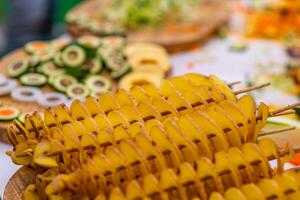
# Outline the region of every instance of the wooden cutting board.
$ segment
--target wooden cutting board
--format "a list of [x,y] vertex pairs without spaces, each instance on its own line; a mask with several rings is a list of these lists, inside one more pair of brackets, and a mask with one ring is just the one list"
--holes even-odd
[[[225,24],[228,20],[230,15],[229,1],[225,0],[214,0],[202,4],[196,9],[199,14],[196,21],[192,23],[171,23],[159,28],[143,28],[135,30],[128,30],[125,34],[129,42],[153,42],[164,46],[171,52],[176,52],[194,48],[199,46],[200,43],[204,41],[221,26]],[[109,0],[89,0],[81,3],[70,11],[71,14],[80,14],[85,13],[94,19],[98,19],[103,9]],[[92,34],[87,28],[78,27],[76,24],[67,24],[69,33],[75,37],[77,37],[87,33]],[[99,27],[101,23],[99,20]]]
[[[1,96],[0,99],[5,106],[13,106],[17,108],[22,112],[32,112],[37,111],[42,112],[44,108],[45,107],[42,107],[36,103],[32,103],[16,101],[11,98],[9,94],[5,96]],[[22,58],[28,56],[22,49],[18,49],[18,50],[12,52],[6,56],[1,59],[0,64],[0,74],[5,75],[7,74],[7,69],[10,63],[14,61],[15,59]],[[6,136],[6,128],[12,123],[10,122],[0,122],[0,141],[8,143],[8,140]],[[100,75],[103,75],[110,79],[112,83],[112,90],[115,91],[117,87],[117,82],[111,79],[108,73],[104,72]],[[53,92],[54,90],[48,86],[46,86],[41,89],[43,93],[44,92]]]
[[[23,192],[28,185],[34,183],[34,179],[37,173],[37,172],[31,169],[26,167],[22,167],[14,174],[7,184],[4,193],[4,200],[21,200],[21,197]],[[292,145],[294,149],[299,149],[300,147],[300,130],[292,130],[294,131],[289,131],[284,133],[267,136],[266,137],[273,139],[278,145],[279,147],[284,148],[287,143]]]

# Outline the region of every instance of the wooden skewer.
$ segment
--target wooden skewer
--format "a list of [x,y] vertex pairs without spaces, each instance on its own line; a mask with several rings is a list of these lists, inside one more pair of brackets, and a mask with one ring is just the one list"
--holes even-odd
[[278,114],[283,112],[289,110],[298,106],[300,106],[300,102],[292,104],[291,104],[281,108],[274,111],[270,112],[270,116]]
[[[291,154],[290,149],[288,149],[284,148],[286,149],[281,149],[281,152],[279,149],[279,153],[280,157],[282,157],[286,155]],[[300,153],[300,148],[298,147],[299,148],[294,148],[292,149],[294,153]]]
[[241,81],[234,81],[236,82],[230,82],[226,84],[230,87],[241,83]]
[[270,115],[269,118],[281,116],[293,114],[295,114],[295,111],[293,110],[289,110],[284,112],[283,112],[275,114],[276,115]]
[[297,128],[295,127],[287,127],[289,128],[285,128],[276,130],[269,131],[267,132],[263,132],[259,134],[259,137],[270,135],[271,135],[275,134],[289,131],[294,130]]
[[266,87],[271,85],[271,83],[267,83],[263,84],[256,86],[246,88],[235,91],[234,92],[235,96],[236,95],[252,91]]

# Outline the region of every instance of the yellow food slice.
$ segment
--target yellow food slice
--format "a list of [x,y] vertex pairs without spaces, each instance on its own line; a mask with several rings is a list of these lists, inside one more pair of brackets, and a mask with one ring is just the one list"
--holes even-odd
[[284,169],[283,168],[284,162],[283,164],[279,154],[277,146],[272,140],[268,138],[263,138],[265,139],[260,140],[258,144],[261,149],[266,157],[269,159],[267,160],[276,160],[277,162],[277,169],[278,173],[282,173]]
[[153,83],[148,83],[150,84],[146,84],[142,85],[142,87],[147,95],[150,97],[157,98],[161,97],[161,93],[160,95],[159,90]]
[[166,53],[166,51],[162,46],[152,43],[140,42],[136,42],[138,43],[131,43],[127,45],[126,46],[124,52],[126,56],[134,56],[137,52],[137,54],[141,52],[142,51],[151,51],[159,53]]
[[129,199],[143,199],[144,197],[144,193],[141,187],[140,188],[140,184],[135,180],[134,180],[130,182],[127,187],[126,192],[126,198]]
[[225,192],[224,196],[226,200],[246,200],[248,199],[247,196],[244,195],[239,189],[235,188],[231,188],[229,189]]
[[218,107],[226,113],[228,114],[228,118],[229,116],[235,123],[238,128],[240,133],[242,133],[243,139],[245,142],[248,136],[248,129],[249,131],[247,120],[245,116],[242,112],[240,108],[234,103],[230,101],[226,100],[227,101],[222,101],[218,103]]
[[161,80],[161,76],[159,76],[156,74],[141,72],[133,72],[125,76],[121,79],[119,83],[119,87],[128,91],[132,86],[137,85],[141,86],[148,83],[153,83],[156,87],[160,87],[162,79]]
[[263,153],[259,147],[254,143],[247,143],[243,145],[242,150],[243,154],[245,158],[250,164],[253,169],[254,175],[254,177],[258,178],[261,177],[270,178],[272,175],[272,169],[269,168],[269,165],[267,160],[263,155]]
[[262,192],[257,185],[256,185],[252,183],[251,184],[247,184],[242,186],[241,189],[242,192],[246,195],[249,200],[265,200],[265,198]]
[[268,179],[261,179],[263,180],[259,181],[258,186],[264,195],[266,199],[267,199],[273,196],[277,196],[278,199],[282,199],[282,200],[286,199],[286,198],[282,190],[276,182],[276,181]]
[[104,112],[101,108],[96,98],[90,96],[88,97],[87,98],[85,102],[85,105],[88,111],[91,115],[93,117],[97,115],[98,114],[104,114]]
[[135,66],[133,70],[134,70],[134,72],[146,73],[153,74],[162,78],[164,77],[164,72],[160,67],[160,66],[155,63],[143,63],[138,66]]
[[187,136],[186,138],[183,132],[182,133],[179,127],[177,126],[173,120],[167,120],[164,124],[165,129],[168,136],[170,140],[172,140],[178,147],[178,148],[181,152],[185,161],[192,163],[199,157],[202,152],[199,151],[201,151]]
[[208,184],[209,182],[211,187],[205,191],[205,192],[207,196],[206,198],[210,196],[213,192],[218,191],[222,193],[224,193],[224,188],[222,182],[220,178],[217,174],[213,164],[211,160],[205,157],[201,157],[196,161],[195,166],[196,172],[199,179],[204,184]]
[[132,106],[136,104],[134,103],[136,103],[134,99],[127,91],[123,89],[119,89],[115,94],[115,97],[117,101],[120,106]]
[[253,141],[252,138],[253,140],[255,130],[256,120],[256,104],[254,100],[251,96],[246,95],[237,100],[237,103],[244,114],[246,116],[249,129],[248,134],[249,132],[249,136],[247,139],[248,142]]
[[236,97],[235,95],[227,84],[226,84],[216,76],[215,75],[211,75],[210,77],[209,75],[209,79],[211,82],[215,87],[219,87],[220,91],[225,95],[226,99],[232,101],[236,101]]
[[215,169],[221,179],[223,185],[225,190],[229,189],[231,187],[240,187],[241,185],[242,184],[240,175],[237,172],[237,168],[232,162],[232,161],[227,153],[225,152],[220,151],[215,154]]
[[245,159],[242,152],[239,148],[235,147],[233,147],[228,150],[228,154],[230,157],[232,162],[236,167],[238,169],[240,176],[241,174],[242,180],[241,178],[242,184],[244,184],[251,183],[257,180],[252,177],[252,174],[253,172],[251,167],[249,164]]
[[137,145],[145,157],[149,164],[149,170],[151,170],[151,173],[156,174],[158,174],[167,166],[164,159],[163,158],[161,153],[152,145],[150,140],[145,136],[141,134],[138,134],[134,137],[135,141],[136,145]]
[[241,147],[243,141],[245,141],[242,134],[234,123],[232,119],[215,104],[211,104],[206,111],[206,113],[211,119],[215,121],[216,124],[222,129],[229,141],[233,146]]
[[[179,123],[182,123],[181,127],[187,127],[191,126],[189,124],[191,121],[197,124],[199,128],[198,130],[202,130],[203,132],[206,136],[211,142],[212,146],[212,148],[213,146],[215,151],[222,150],[227,150],[232,141],[227,141],[226,136],[223,132],[223,131],[210,117],[203,112],[193,112],[195,113],[191,113],[188,115],[190,118],[184,120],[186,121],[182,121],[181,117]],[[235,143],[239,144],[239,140]],[[189,131],[185,132],[188,134]]]
[[256,118],[256,122],[255,133],[252,139],[252,141],[256,141],[262,129],[266,124],[269,114],[269,110],[268,106],[263,103],[260,103],[259,107],[258,108],[258,112]]
[[84,104],[77,99],[73,101],[70,108],[70,111],[72,118],[78,121],[80,121],[86,118],[91,117],[91,116]]
[[128,63],[132,66],[133,70],[136,70],[140,65],[145,64],[151,64],[155,65],[161,69],[164,73],[166,73],[170,70],[170,66],[171,64],[167,53],[162,53],[158,54],[157,52],[151,51],[143,51],[139,53],[135,53],[134,56],[128,57]]
[[171,168],[179,166],[179,165],[183,160],[183,158],[180,152],[180,151],[175,144],[168,140],[167,136],[166,135],[163,130],[159,127],[155,126],[150,130],[150,136],[152,140],[153,140],[155,144],[160,150],[160,151],[162,154],[168,167],[172,167]]
[[184,193],[183,189],[180,186],[178,178],[175,173],[172,169],[166,169],[161,173],[160,182],[160,186],[163,191],[165,191],[166,196],[168,196],[168,199],[174,198],[179,199],[186,199]]
[[111,111],[118,109],[120,106],[117,102],[116,98],[115,97],[112,93],[105,93],[100,96],[99,101],[100,106],[104,112],[105,113],[107,114],[108,113]]
[[[205,134],[202,130],[192,119],[187,116],[181,116],[178,121],[178,125],[182,131],[184,135],[192,141],[193,141],[196,146],[198,147],[199,151],[198,153],[202,156],[203,156],[207,157],[211,159],[213,158],[212,151],[213,153],[213,149],[210,147],[210,143]],[[168,128],[167,125],[168,125],[166,121],[165,125],[167,129]],[[168,123],[171,123],[171,120],[169,120],[170,122]],[[174,124],[173,127],[174,129]]]

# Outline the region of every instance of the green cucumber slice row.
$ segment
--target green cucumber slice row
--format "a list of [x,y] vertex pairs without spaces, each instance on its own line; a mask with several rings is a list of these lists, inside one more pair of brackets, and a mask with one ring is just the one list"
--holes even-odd
[[17,108],[10,106],[3,106],[1,107],[0,108],[0,121],[11,121],[15,119],[19,116],[20,112]]
[[86,54],[84,50],[80,47],[76,45],[70,45],[63,50],[62,55],[62,59],[65,65],[71,67],[76,67],[82,65],[86,59]]
[[8,76],[12,78],[17,78],[25,73],[29,68],[29,60],[27,58],[24,58],[16,60],[15,61],[11,63],[8,67]]
[[44,75],[36,73],[27,73],[29,74],[25,74],[20,77],[20,81],[22,85],[38,87],[45,85],[47,83],[47,79]]
[[77,83],[77,79],[72,76],[65,74],[60,74],[62,75],[58,75],[55,79],[54,77],[53,80],[51,80],[53,87],[57,90],[61,92],[66,92],[68,87],[73,84]]
[[47,76],[53,76],[64,73],[64,70],[57,67],[53,62],[49,61],[42,64],[43,65],[38,66],[37,70],[38,72],[43,74]]
[[102,93],[106,92],[110,90],[112,85],[111,84],[110,80],[103,76],[99,75],[94,75],[89,77],[88,77],[85,82],[86,86],[91,90],[94,92],[98,92]]
[[101,63],[100,59],[96,58],[94,59],[90,59],[85,62],[82,66],[81,68],[89,70],[90,73],[92,74],[96,74],[101,72],[103,66],[102,65],[102,61]]
[[83,99],[87,97],[90,93],[90,92],[89,88],[84,85],[80,83],[75,83],[73,84],[68,87],[66,92],[69,98],[76,99]]

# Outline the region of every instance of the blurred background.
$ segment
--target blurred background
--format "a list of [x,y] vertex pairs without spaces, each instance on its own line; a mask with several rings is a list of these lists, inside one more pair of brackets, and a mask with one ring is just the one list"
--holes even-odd
[[[76,5],[82,1],[80,0],[68,0],[66,1],[52,0],[2,0],[0,2],[0,56],[4,55],[8,52],[14,49],[22,46],[26,43],[33,40],[48,40],[58,36],[66,32],[65,27],[64,18],[68,10],[69,10]],[[21,12],[27,12],[31,13],[30,16],[24,17],[24,14]],[[34,34],[25,35],[25,34],[27,30]],[[23,26],[22,24],[27,24]]]

